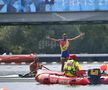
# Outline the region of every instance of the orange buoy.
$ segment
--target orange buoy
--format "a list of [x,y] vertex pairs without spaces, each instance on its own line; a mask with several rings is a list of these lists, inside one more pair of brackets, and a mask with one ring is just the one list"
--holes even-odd
[[8,90],[8,88],[7,88],[3,87],[5,88],[0,88],[0,90]]
[[102,64],[100,67],[100,70],[105,71],[107,70],[107,65],[106,64]]

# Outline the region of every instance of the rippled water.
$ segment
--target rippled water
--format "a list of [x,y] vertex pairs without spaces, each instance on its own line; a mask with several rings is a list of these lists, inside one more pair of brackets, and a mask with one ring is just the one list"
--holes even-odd
[[99,90],[103,90],[101,89],[106,90],[108,89],[108,86],[106,85],[101,85],[89,86],[91,85],[85,86],[74,86],[60,85],[42,85],[35,83],[19,83],[15,82],[17,83],[0,83],[0,87],[6,87],[10,89],[8,90],[73,90],[71,89],[78,90],[95,90],[93,89]]
[[[77,90],[92,90],[97,89],[95,90],[100,90],[104,89],[104,90],[108,89],[108,85],[91,85],[81,86],[77,86],[61,85],[58,84],[54,85],[46,85],[40,84],[37,82],[0,82],[0,88],[5,87],[6,87],[10,90],[44,90],[42,89],[47,90],[49,89],[54,90],[68,90],[72,89]],[[29,65],[0,65],[0,76],[3,75],[20,74],[18,73],[22,74],[30,72],[29,71]],[[90,63],[84,62],[80,64],[82,65],[81,66],[85,69],[93,68],[98,67],[103,63],[93,62]],[[46,67],[52,70],[56,71],[60,71],[60,66],[62,65],[55,63],[51,64],[50,62],[49,64],[45,64]]]

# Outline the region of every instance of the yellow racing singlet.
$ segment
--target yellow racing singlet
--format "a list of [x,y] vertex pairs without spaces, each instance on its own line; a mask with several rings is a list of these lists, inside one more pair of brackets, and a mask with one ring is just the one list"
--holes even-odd
[[68,49],[69,45],[69,41],[67,39],[66,41],[62,40],[61,39],[60,44],[61,52],[66,51]]

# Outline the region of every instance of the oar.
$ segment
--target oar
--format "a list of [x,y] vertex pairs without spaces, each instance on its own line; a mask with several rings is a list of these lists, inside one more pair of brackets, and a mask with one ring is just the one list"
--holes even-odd
[[[37,69],[36,71],[32,71],[28,73],[23,75],[21,74],[19,74],[19,77],[23,77],[21,78],[26,77],[33,77],[32,73],[37,73]],[[50,69],[43,65],[41,66],[46,69],[52,71]]]
[[52,71],[50,69],[43,65],[41,66],[46,69]]
[[24,78],[31,77],[35,77],[31,74],[33,73],[37,73],[37,71],[32,71],[28,73],[27,73],[23,75],[24,74],[19,74],[18,73],[19,77],[23,78],[24,76]]

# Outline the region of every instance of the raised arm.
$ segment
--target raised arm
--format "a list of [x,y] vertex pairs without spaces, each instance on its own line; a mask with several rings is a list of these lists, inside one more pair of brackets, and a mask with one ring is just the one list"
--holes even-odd
[[77,39],[85,35],[85,33],[81,33],[81,34],[73,38],[69,39],[68,40],[72,41]]
[[56,42],[56,41],[60,41],[60,39],[56,39],[49,36],[46,38],[49,39]]

